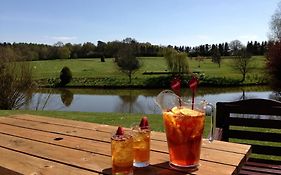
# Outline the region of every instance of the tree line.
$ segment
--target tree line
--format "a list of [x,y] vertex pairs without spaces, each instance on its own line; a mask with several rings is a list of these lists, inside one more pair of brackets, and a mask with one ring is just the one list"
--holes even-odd
[[[236,45],[233,45],[233,42],[228,43],[228,42],[217,44],[207,44],[194,47],[184,46],[175,46],[167,45],[169,46],[153,45],[149,42],[143,43],[138,42],[134,39],[130,38],[127,38],[121,41],[112,41],[108,42],[98,41],[96,45],[94,43],[88,42],[82,44],[78,44],[66,43],[58,42],[53,45],[30,43],[9,43],[5,42],[0,44],[0,54],[10,57],[26,60],[41,60],[64,59],[89,58],[111,57],[114,58],[117,56],[118,52],[124,43],[134,43],[136,46],[136,57],[148,57],[163,56],[166,48],[173,48],[180,52],[185,52],[190,57],[195,57],[199,56],[204,57],[210,57],[214,55],[214,52],[218,52],[219,56],[228,56],[233,55]],[[267,50],[268,42],[249,41],[247,44],[246,49],[251,55],[264,55]]]
[[[230,56],[234,54],[236,45],[235,46],[235,42],[231,41],[231,42],[228,43],[228,42],[217,44],[207,44],[201,45],[194,47],[189,47],[179,46],[181,47],[174,46],[174,48],[175,50],[188,53],[189,57],[195,57],[199,56],[204,57],[209,57],[213,55],[214,54],[214,50],[218,50],[220,56]],[[265,55],[267,50],[268,42],[266,41],[259,42],[257,41],[248,41],[246,47],[247,52],[254,56],[261,55]],[[235,40],[233,41],[237,41],[239,40]],[[240,41],[240,45],[242,45],[241,43]]]

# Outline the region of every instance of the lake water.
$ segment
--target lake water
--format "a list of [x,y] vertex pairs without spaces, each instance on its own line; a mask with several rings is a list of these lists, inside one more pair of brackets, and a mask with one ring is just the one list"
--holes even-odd
[[[155,114],[159,114],[161,111],[155,103],[155,96],[163,90],[157,89],[150,90],[128,89],[59,89],[41,89],[31,93],[28,103],[21,109],[40,110],[72,111],[91,112],[117,112],[134,113]],[[200,88],[197,93],[195,101],[199,101],[204,99],[213,104],[219,101],[232,101],[249,98],[258,98],[273,99],[277,98],[275,93],[267,87],[255,87],[240,88]],[[190,98],[190,92],[187,88],[183,93],[186,98]]]

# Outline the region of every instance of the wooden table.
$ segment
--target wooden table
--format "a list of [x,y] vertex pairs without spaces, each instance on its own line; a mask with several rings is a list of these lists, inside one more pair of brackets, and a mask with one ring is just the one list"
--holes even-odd
[[[37,175],[41,174],[60,175],[68,175],[111,174],[111,152],[110,141],[111,133],[118,127],[91,123],[46,117],[27,115],[17,115],[8,117],[0,117],[0,174],[20,174]],[[229,175],[237,173],[242,165],[250,154],[250,146],[246,145],[217,141],[209,143],[205,139],[202,146],[202,151],[200,165],[199,169],[191,174]],[[167,145],[164,133],[152,132],[151,151],[151,165],[146,168],[134,168],[134,174],[141,175],[178,175],[189,174],[186,172],[176,171],[170,168],[168,164],[169,157],[167,151]]]

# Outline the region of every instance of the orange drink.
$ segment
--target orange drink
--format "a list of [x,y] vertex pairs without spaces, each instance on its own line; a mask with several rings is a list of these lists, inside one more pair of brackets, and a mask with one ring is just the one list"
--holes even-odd
[[149,165],[150,153],[150,129],[148,125],[148,121],[146,117],[143,117],[139,125],[137,125],[133,126],[133,133],[134,147],[133,145],[134,151],[134,166],[137,167],[145,167]]
[[132,175],[133,173],[133,162],[134,158],[133,149],[133,137],[130,135],[124,134],[123,128],[119,127],[116,133],[116,134],[111,137],[111,143],[112,163],[112,174],[115,175]]
[[169,151],[170,158],[170,162],[171,166],[180,167],[184,167],[188,168],[197,167],[199,163],[202,139],[203,129],[204,131],[205,114],[203,111],[195,109],[193,110],[185,106],[176,106],[169,110],[163,111],[163,117],[166,134]]
[[150,130],[148,129],[143,130],[139,129],[134,129],[133,132],[134,132],[133,136],[134,142],[134,166],[139,167],[144,167],[149,165],[150,151]]

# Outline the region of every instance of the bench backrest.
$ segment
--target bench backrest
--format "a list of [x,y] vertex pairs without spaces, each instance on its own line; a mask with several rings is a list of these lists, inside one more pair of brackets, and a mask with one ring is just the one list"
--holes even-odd
[[[262,141],[263,143],[267,141],[272,143],[264,145],[260,145],[260,143],[251,143],[252,147],[252,153],[279,156],[281,156],[281,106],[281,102],[265,99],[249,99],[245,100],[230,102],[218,102],[216,105],[216,116],[217,120],[216,123],[217,127],[222,129],[221,141],[228,141],[232,138],[236,142],[243,142],[243,140],[248,140],[247,142],[254,140]],[[256,157],[255,161],[264,162],[268,162],[268,160],[260,160]],[[280,157],[279,161],[271,161],[279,164],[281,161],[281,157]],[[245,116],[244,114],[251,114]]]

